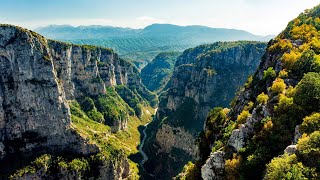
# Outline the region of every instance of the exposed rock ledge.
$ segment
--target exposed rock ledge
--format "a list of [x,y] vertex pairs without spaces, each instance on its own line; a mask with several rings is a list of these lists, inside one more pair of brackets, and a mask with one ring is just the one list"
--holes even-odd
[[224,168],[225,160],[224,161],[225,152],[221,151],[216,151],[218,152],[211,153],[205,164],[201,169],[201,177],[205,180],[219,180],[223,179],[224,172]]

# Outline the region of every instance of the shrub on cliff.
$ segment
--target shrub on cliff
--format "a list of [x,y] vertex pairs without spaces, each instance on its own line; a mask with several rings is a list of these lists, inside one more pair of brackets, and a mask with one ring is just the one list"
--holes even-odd
[[226,178],[230,180],[236,180],[239,175],[240,165],[241,161],[241,157],[236,154],[233,154],[233,158],[231,159],[226,160],[225,162],[225,166]]
[[263,92],[261,94],[257,96],[257,102],[260,104],[266,104],[269,98],[268,95]]
[[271,91],[276,94],[280,94],[281,93],[285,90],[286,86],[286,84],[285,84],[283,79],[279,78],[277,78],[273,83],[271,87]]
[[269,67],[268,69],[264,71],[263,79],[271,79],[276,77],[276,73],[274,69],[272,68],[274,67]]

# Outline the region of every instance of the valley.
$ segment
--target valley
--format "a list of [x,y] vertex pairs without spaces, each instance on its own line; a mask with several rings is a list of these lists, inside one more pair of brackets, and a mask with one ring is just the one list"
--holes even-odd
[[[96,9],[85,8],[88,18],[100,14],[99,25],[91,25],[88,19],[82,19],[82,25],[45,25],[30,29],[11,24],[0,23],[0,179],[21,180],[37,179],[80,180],[84,179],[123,180],[210,180],[261,179],[265,180],[320,179],[320,5],[304,11],[291,19],[278,35],[256,35],[247,31],[230,28],[215,28],[199,25],[176,25],[150,17],[131,19],[125,14],[140,8],[127,2],[120,7],[110,6],[118,11],[103,11],[106,15],[102,15],[97,4],[103,3],[98,1],[89,5]],[[246,11],[250,24],[243,21],[237,11],[228,6],[220,14],[234,13],[234,27],[251,27],[253,23],[259,29],[269,22],[258,23],[250,16],[262,17],[261,13],[274,2],[240,2],[234,2],[240,13]],[[175,8],[172,1],[165,13],[174,14],[172,8],[188,19],[196,18],[196,3],[186,2]],[[112,26],[100,24],[119,24],[130,21],[138,26]],[[78,13],[71,9],[63,17],[73,17],[72,21],[81,22],[69,14]],[[111,17],[121,17],[118,21],[107,19],[107,15]],[[279,27],[281,16],[275,21],[273,25]],[[83,6],[84,2],[80,1],[71,7]],[[191,12],[181,8],[190,5]],[[287,11],[293,14],[288,8],[282,6],[283,12]],[[137,25],[140,20],[149,25]],[[227,17],[222,22],[231,23]],[[205,14],[206,7],[202,6],[201,10]],[[251,6],[260,8],[249,11]],[[31,11],[26,20],[32,16]]]

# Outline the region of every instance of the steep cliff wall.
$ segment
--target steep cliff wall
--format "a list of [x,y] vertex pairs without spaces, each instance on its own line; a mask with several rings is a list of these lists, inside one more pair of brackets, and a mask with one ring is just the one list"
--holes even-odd
[[[133,65],[119,58],[112,50],[108,49],[90,46],[81,46],[63,43],[46,39],[37,33],[19,27],[8,25],[0,25],[0,162],[1,175],[7,176],[10,172],[27,164],[40,154],[48,153],[53,157],[37,160],[20,172],[15,178],[26,176],[42,178],[53,178],[59,175],[48,173],[60,171],[59,178],[68,177],[76,178],[83,173],[87,178],[94,177],[108,177],[112,179],[119,179],[129,177],[129,162],[122,150],[113,146],[108,137],[109,132],[115,132],[127,128],[128,120],[138,112],[141,117],[143,113],[141,107],[156,103],[155,96],[142,85],[138,71]],[[101,173],[91,173],[91,166],[96,168]],[[46,168],[42,169],[38,162],[45,163]],[[65,162],[57,155],[67,156]],[[84,157],[81,159],[71,159],[77,157]],[[129,102],[131,97],[135,102]],[[70,119],[76,120],[73,124]],[[100,138],[95,140],[91,137]],[[57,161],[60,168],[57,168]]]
[[70,129],[70,111],[63,90],[59,85],[57,76],[49,54],[49,48],[44,38],[23,29],[11,26],[2,25],[0,29],[0,78],[0,110],[1,114],[0,119],[0,128],[1,160],[8,163],[4,169],[9,168],[15,163],[11,158],[21,158],[15,153],[19,152],[30,153],[37,149],[37,153],[50,152],[54,151],[57,152],[61,151],[82,154],[96,153],[98,150],[96,146],[86,145],[85,140],[76,135],[74,130]]
[[67,99],[71,99],[76,98],[84,94],[84,92],[88,95],[93,96],[106,93],[105,86],[111,86],[124,85],[137,92],[149,101],[153,100],[150,93],[142,84],[138,69],[128,62],[119,58],[117,54],[110,49],[84,45],[84,46],[75,45],[49,40],[48,44],[53,60],[57,75],[63,88],[66,89],[66,93]]
[[190,160],[194,160],[197,152],[195,142],[197,135],[203,128],[203,124],[209,111],[213,107],[222,105],[227,106],[234,95],[237,89],[248,77],[254,70],[258,64],[261,57],[264,52],[266,45],[265,43],[251,42],[239,42],[219,43],[221,42],[210,45],[204,45],[191,49],[185,51],[177,60],[172,77],[168,85],[169,89],[161,95],[159,107],[156,119],[150,126],[150,137],[146,144],[146,151],[151,159],[144,165],[152,173],[162,178],[171,177],[181,170],[184,163]]
[[[81,102],[86,96],[90,96],[94,103],[98,111],[104,115],[103,119],[98,121],[103,121],[111,127],[113,132],[125,129],[127,126],[128,116],[132,114],[129,109],[128,104],[131,107],[136,115],[140,116],[141,106],[150,105],[155,106],[157,101],[155,95],[150,93],[141,82],[138,69],[128,62],[118,57],[118,55],[109,49],[90,46],[83,46],[75,45],[49,40],[48,44],[53,61],[54,66],[56,70],[58,78],[62,88],[66,95],[67,100],[77,99],[83,107],[87,105]],[[106,99],[106,101],[111,101],[110,99],[117,97],[118,106],[115,106],[107,108],[110,115],[104,113],[106,107],[102,104],[100,99]],[[135,104],[133,104],[131,99],[136,99],[134,98],[139,97]],[[115,112],[113,111],[118,107],[124,107]],[[129,98],[124,95],[129,93],[132,95]],[[114,90],[107,87],[116,87]],[[116,88],[122,86],[127,88]],[[100,96],[104,94],[108,94],[106,96]],[[111,94],[113,97],[107,96]]]

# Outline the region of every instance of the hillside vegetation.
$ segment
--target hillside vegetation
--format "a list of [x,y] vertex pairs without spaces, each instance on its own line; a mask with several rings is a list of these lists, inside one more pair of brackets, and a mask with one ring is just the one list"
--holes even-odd
[[165,53],[160,53],[145,67],[141,70],[141,78],[143,83],[150,91],[154,91],[160,93],[165,87],[171,77],[175,63],[177,58],[181,53],[177,52],[163,52]]
[[[266,53],[263,57],[260,65],[254,76],[249,78],[237,97],[231,102],[231,109],[215,108],[209,114],[205,126],[205,130],[201,134],[198,141],[201,157],[195,165],[189,164],[179,178],[194,179],[208,179],[212,178],[243,179],[320,179],[320,123],[319,119],[320,107],[320,60],[319,56],[320,50],[319,32],[320,28],[320,5],[301,14],[297,18],[290,22],[285,30],[269,43]],[[214,160],[218,164],[211,164]]]

